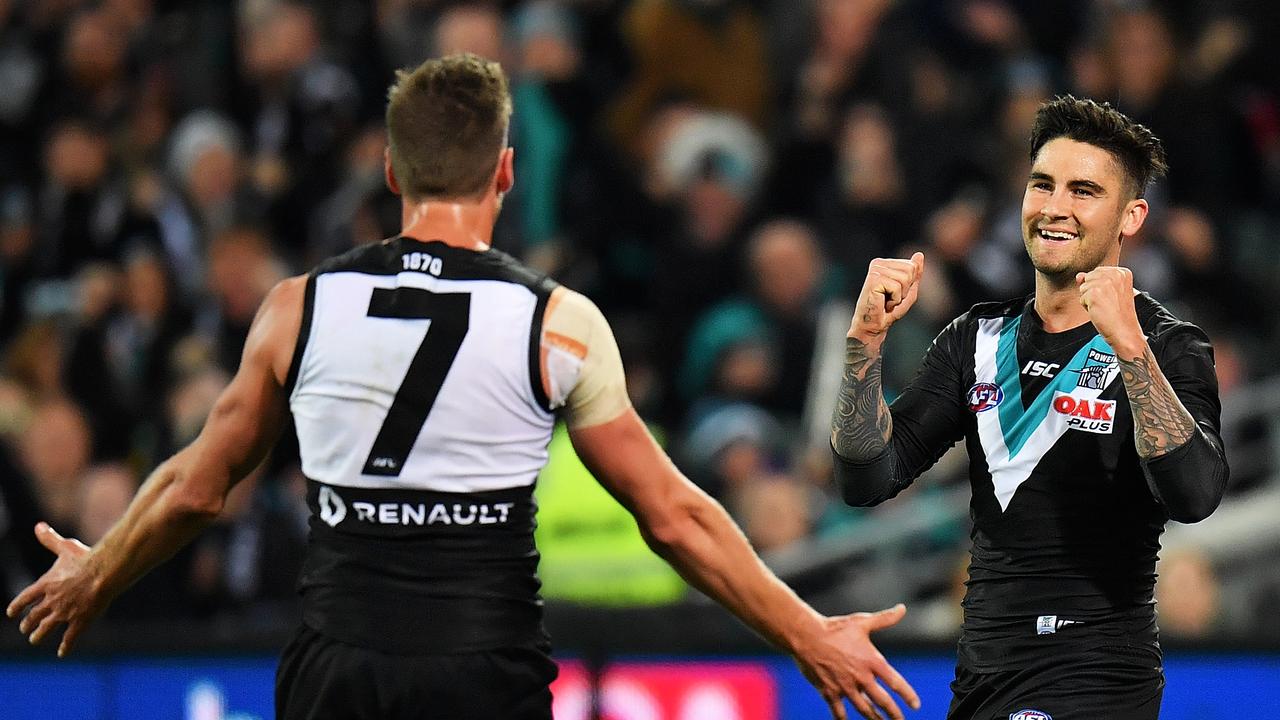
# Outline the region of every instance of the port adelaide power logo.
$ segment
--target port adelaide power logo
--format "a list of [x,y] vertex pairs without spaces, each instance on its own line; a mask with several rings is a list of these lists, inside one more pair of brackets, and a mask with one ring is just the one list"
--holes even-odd
[[1079,373],[1076,387],[1087,389],[1102,390],[1109,386],[1119,372],[1119,366],[1115,355],[1101,352],[1090,348],[1084,367],[1075,371]]

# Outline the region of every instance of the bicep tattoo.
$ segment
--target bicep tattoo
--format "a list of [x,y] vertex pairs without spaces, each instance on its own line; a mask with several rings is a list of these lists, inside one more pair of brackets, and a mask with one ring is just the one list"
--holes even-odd
[[1133,415],[1136,448],[1140,458],[1149,459],[1164,455],[1190,440],[1195,430],[1195,421],[1179,400],[1157,363],[1151,349],[1147,347],[1142,355],[1132,360],[1119,360],[1120,368]]
[[865,343],[853,338],[847,338],[846,363],[836,408],[832,420],[832,445],[841,456],[856,462],[871,460],[883,453],[887,447],[892,434],[892,417],[883,396],[882,385],[882,358],[868,349]]

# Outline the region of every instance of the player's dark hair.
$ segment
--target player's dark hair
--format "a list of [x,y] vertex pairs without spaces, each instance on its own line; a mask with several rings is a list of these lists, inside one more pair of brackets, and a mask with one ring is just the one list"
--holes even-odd
[[1119,163],[1132,185],[1131,192],[1136,197],[1142,197],[1152,181],[1164,175],[1169,170],[1163,143],[1146,127],[1134,121],[1107,103],[1065,95],[1042,104],[1038,110],[1032,130],[1030,156],[1033,161],[1043,146],[1052,139],[1063,137],[1098,147],[1110,153]]
[[467,53],[429,60],[412,70],[398,70],[396,80],[389,90],[386,117],[391,164],[402,193],[410,199],[457,199],[482,195],[493,176],[501,152],[505,146],[512,105],[506,77],[498,63]]

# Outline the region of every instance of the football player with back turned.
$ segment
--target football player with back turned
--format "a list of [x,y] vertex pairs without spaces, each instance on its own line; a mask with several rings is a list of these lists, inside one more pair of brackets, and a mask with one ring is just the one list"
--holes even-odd
[[513,180],[513,153],[506,143],[512,101],[498,64],[465,55],[433,60],[400,75],[388,94],[386,182],[402,199],[402,234],[328,260],[307,275],[284,280],[269,294],[252,326],[238,373],[220,397],[197,441],[157,468],[114,528],[92,549],[38,525],[38,538],[59,557],[47,573],[15,598],[7,610],[34,644],[65,624],[58,653],[64,656],[89,624],[119,592],[191,539],[218,515],[229,489],[264,458],[290,411],[296,426],[312,515],[308,550],[300,582],[303,624],[283,654],[277,675],[277,714],[279,718],[551,720],[550,683],[557,674],[542,625],[532,493],[557,417],[565,419],[575,448],[596,477],[633,513],[650,544],[690,581],[793,657],[842,719],[848,697],[864,716],[903,717],[883,683],[916,707],[917,695],[871,644],[867,633],[897,622],[904,608],[832,618],[819,615],[766,569],[722,508],[680,474],[653,440],[628,400],[616,343],[607,322],[591,302],[490,247],[494,221]]

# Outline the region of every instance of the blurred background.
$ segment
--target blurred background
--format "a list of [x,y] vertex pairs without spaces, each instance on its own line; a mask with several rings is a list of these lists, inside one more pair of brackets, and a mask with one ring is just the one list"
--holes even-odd
[[[0,0],[0,586],[9,598],[50,563],[30,531],[39,518],[92,544],[120,514],[148,471],[193,438],[237,364],[254,311],[272,284],[333,254],[398,232],[399,201],[382,186],[383,106],[394,69],[463,49],[501,61],[512,79],[517,182],[498,224],[494,244],[596,300],[618,333],[633,401],[683,469],[728,508],[772,567],[821,610],[838,613],[908,602],[910,614],[882,643],[933,702],[919,717],[943,716],[967,563],[969,491],[960,447],[895,501],[873,511],[844,508],[831,484],[827,429],[853,300],[870,258],[924,251],[929,261],[919,302],[887,343],[885,382],[890,396],[909,379],[933,335],[972,303],[1030,293],[1033,279],[1018,230],[1029,130],[1038,103],[1065,91],[1113,103],[1166,141],[1172,172],[1149,193],[1152,213],[1141,234],[1123,246],[1137,285],[1212,335],[1233,482],[1217,514],[1197,526],[1168,526],[1157,594],[1173,693],[1193,665],[1200,691],[1217,676],[1280,683],[1280,273],[1280,9],[1265,0],[1078,0],[540,0],[485,3],[420,0]],[[87,661],[55,666],[25,648],[16,627],[0,625],[0,713],[7,717],[264,717],[270,714],[270,658],[297,621],[294,584],[307,533],[302,481],[291,430],[268,462],[237,488],[220,523],[119,599],[86,642]],[[560,431],[538,491],[548,623],[566,664],[556,717],[587,718],[593,686],[615,719],[811,717],[793,669],[678,578],[642,545],[632,520],[588,476]],[[171,654],[268,657],[250,668],[211,659],[201,680],[177,678],[173,711],[130,710],[117,687],[169,687],[121,657]],[[742,666],[694,664],[665,676],[644,661],[611,673],[615,656],[689,662],[744,653],[759,660]],[[736,702],[765,714],[728,714],[726,696],[754,684],[733,672],[754,674],[766,695]],[[1209,704],[1167,700],[1165,717],[1224,718]],[[720,692],[670,687],[728,671]]]

